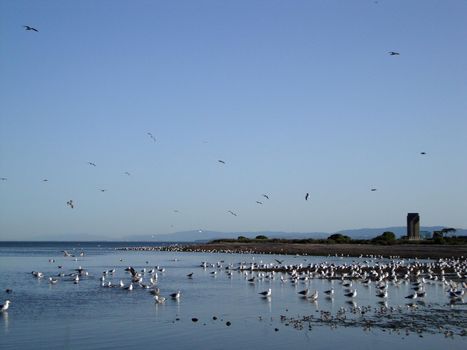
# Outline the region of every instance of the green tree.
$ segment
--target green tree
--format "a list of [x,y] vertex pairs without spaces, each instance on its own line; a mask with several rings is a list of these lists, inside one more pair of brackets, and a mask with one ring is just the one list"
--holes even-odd
[[394,233],[389,231],[387,231],[372,239],[373,243],[389,244],[393,243],[396,241],[396,237]]
[[454,228],[443,228],[441,231],[442,235],[445,237],[450,233],[455,233],[456,231],[456,229]]
[[268,238],[267,236],[263,235],[259,235],[255,237],[255,239],[260,240],[267,240]]
[[335,242],[336,243],[347,243],[351,241],[351,238],[348,236],[338,233],[334,234],[333,234],[328,237],[327,240],[331,243]]

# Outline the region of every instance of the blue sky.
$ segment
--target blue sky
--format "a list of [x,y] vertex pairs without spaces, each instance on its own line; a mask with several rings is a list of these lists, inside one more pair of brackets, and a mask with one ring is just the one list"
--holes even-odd
[[[407,212],[420,212],[422,225],[467,226],[467,155],[467,92],[466,1],[323,1],[189,1],[0,1],[0,176],[9,179],[0,183],[0,239],[35,239],[45,235],[94,234],[117,238],[133,234],[154,234],[196,229],[228,231],[334,231],[351,228],[404,225]],[[23,25],[35,26],[40,32],[24,31]],[[75,204],[74,210],[65,205],[71,198]],[[388,51],[400,52],[399,56],[389,56]],[[305,192],[310,192],[310,201],[304,201]],[[149,138],[148,131],[156,137],[156,143]]]

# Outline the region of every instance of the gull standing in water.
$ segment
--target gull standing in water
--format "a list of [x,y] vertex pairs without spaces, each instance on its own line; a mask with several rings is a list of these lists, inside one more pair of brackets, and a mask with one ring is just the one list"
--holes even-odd
[[308,298],[312,301],[317,301],[319,294],[318,290],[315,290],[313,294],[310,294],[312,295]]
[[175,299],[179,299],[181,295],[181,293],[179,289],[177,292],[170,294],[171,298]]
[[163,304],[165,302],[166,298],[158,295],[156,294],[154,297],[155,302],[158,304]]
[[261,295],[264,297],[270,297],[272,295],[272,291],[270,287],[268,290],[260,293],[257,293]]
[[5,303],[6,304],[0,305],[0,311],[3,312],[7,311],[11,302],[9,301],[11,300],[6,300]]

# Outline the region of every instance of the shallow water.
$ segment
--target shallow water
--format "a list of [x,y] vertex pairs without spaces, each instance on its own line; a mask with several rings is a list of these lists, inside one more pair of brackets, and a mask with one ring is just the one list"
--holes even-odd
[[[152,346],[167,349],[199,348],[208,349],[271,349],[307,347],[323,349],[349,348],[367,349],[420,348],[435,349],[448,346],[452,349],[463,349],[467,345],[466,338],[457,334],[446,338],[443,332],[407,332],[404,327],[397,331],[375,327],[369,330],[359,326],[332,326],[315,321],[310,328],[307,322],[302,329],[293,326],[288,320],[313,315],[317,321],[321,311],[329,311],[334,314],[340,309],[353,307],[344,296],[341,282],[318,279],[293,285],[281,282],[278,276],[273,280],[263,279],[250,284],[243,274],[235,271],[230,279],[224,269],[200,268],[201,261],[213,263],[224,261],[223,266],[240,262],[274,262],[274,258],[285,259],[286,264],[332,261],[338,264],[360,260],[356,258],[277,256],[270,255],[182,253],[168,252],[140,252],[115,250],[115,246],[128,244],[90,243],[8,244],[0,243],[0,303],[7,299],[12,301],[10,309],[0,315],[0,349],[95,349]],[[116,285],[121,278],[127,286],[131,276],[123,270],[131,265],[138,271],[158,266],[165,268],[165,273],[158,272],[158,286],[167,300],[164,304],[156,305],[148,290],[135,286],[134,291],[101,287],[99,279],[103,271],[116,268],[115,275],[106,279]],[[427,283],[427,296],[414,312],[426,312],[431,310],[463,310],[463,304],[451,308],[442,283]],[[354,301],[356,305],[378,307],[381,300],[375,296],[375,285],[368,287],[355,283],[358,293]],[[405,308],[407,301],[404,297],[412,292],[411,284],[389,287],[388,306]],[[89,276],[83,278],[79,284],[74,284],[71,277],[62,277],[56,285],[49,284],[46,277],[55,276],[60,272],[71,273],[80,266],[89,271]],[[317,303],[299,297],[298,292],[308,287],[321,293]],[[333,286],[337,292],[333,299],[325,299],[322,292]],[[77,255],[82,249],[86,254],[76,259],[62,256],[65,249]],[[179,289],[182,295],[179,301],[172,300],[167,296]],[[272,288],[272,298],[261,298],[258,293]],[[46,278],[38,279],[32,276],[32,270],[43,272]],[[465,311],[462,312],[458,329],[465,328]],[[194,271],[193,280],[185,276]],[[14,291],[10,294],[4,292],[7,287]]]

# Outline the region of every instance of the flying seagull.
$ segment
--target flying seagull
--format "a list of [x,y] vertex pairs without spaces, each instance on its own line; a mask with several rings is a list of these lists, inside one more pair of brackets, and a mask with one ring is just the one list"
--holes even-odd
[[231,215],[236,216],[237,216],[237,214],[230,210],[228,211]]
[[426,152],[420,152],[421,155],[426,155]]
[[218,160],[219,163],[226,164],[225,161],[221,160]]
[[389,54],[389,55],[393,56],[398,55],[400,55],[400,53],[392,51],[388,52]]
[[26,25],[22,26],[24,27],[26,31],[32,31],[39,32],[38,30],[32,27]]
[[257,204],[262,204],[264,203],[260,201],[256,201]]
[[48,182],[48,179],[43,179],[42,181],[44,182]]
[[74,206],[73,202],[74,201],[70,200],[69,201],[68,200],[66,204],[72,208],[73,210]]
[[106,192],[108,190],[106,189],[100,189],[101,192]]
[[262,194],[263,197],[267,199],[269,199],[269,196],[265,194]]
[[86,162],[90,165],[96,167],[96,164],[92,162]]
[[152,133],[148,132],[147,131],[147,135],[155,142],[156,142],[156,138],[154,137]]
[[377,189],[375,188],[371,188],[371,191],[377,191]]
[[309,193],[306,193],[305,198],[305,200],[308,200],[309,196]]

